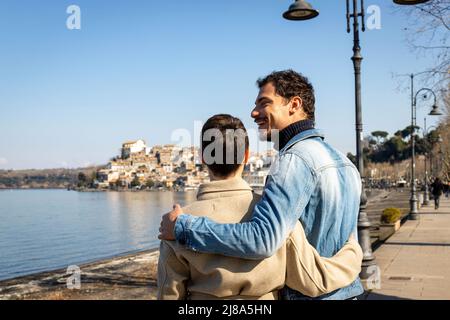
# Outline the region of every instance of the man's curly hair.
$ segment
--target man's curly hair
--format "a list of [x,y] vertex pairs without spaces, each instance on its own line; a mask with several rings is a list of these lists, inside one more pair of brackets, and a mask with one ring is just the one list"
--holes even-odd
[[257,84],[260,89],[269,83],[273,84],[278,95],[290,101],[292,98],[297,96],[301,98],[303,102],[303,109],[309,120],[315,120],[315,99],[314,88],[307,78],[300,74],[290,69],[288,70],[274,72],[264,78],[260,78],[257,82]]

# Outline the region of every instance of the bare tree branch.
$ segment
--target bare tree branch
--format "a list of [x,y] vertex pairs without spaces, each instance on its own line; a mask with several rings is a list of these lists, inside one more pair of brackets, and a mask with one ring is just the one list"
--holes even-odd
[[443,101],[448,91],[450,79],[450,0],[434,0],[429,2],[396,11],[401,12],[407,17],[410,26],[404,29],[407,30],[406,39],[412,51],[417,53],[418,55],[431,58],[433,62],[426,71],[421,79],[422,84],[431,87],[439,92]]

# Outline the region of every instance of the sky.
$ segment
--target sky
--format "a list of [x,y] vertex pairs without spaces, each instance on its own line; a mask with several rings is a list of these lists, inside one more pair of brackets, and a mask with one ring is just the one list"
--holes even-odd
[[[164,0],[39,0],[0,0],[0,169],[14,169],[76,167],[105,164],[112,157],[118,154],[122,142],[143,138],[149,146],[172,143],[172,134],[180,129],[191,131],[193,145],[199,138],[194,136],[194,124],[218,113],[229,113],[242,119],[248,129],[257,129],[250,116],[257,93],[256,80],[272,71],[291,68],[306,75],[315,86],[317,127],[324,131],[327,141],[343,152],[355,152],[354,78],[352,60],[352,35],[346,32],[345,1],[309,0],[321,13],[316,19],[302,22],[285,21],[281,15],[293,1],[289,0],[237,0],[221,1],[199,0],[170,1]],[[391,133],[410,125],[410,98],[408,90],[398,90],[399,79],[391,75],[420,72],[430,65],[430,59],[410,51],[405,40],[408,22],[391,0],[365,0],[366,9],[372,4],[381,8],[381,29],[368,30],[361,35],[363,60],[362,75],[362,91],[364,134],[383,129]],[[65,24],[70,15],[66,11],[70,5],[78,5],[81,11],[81,29],[69,30]],[[419,125],[428,111],[423,108],[418,110]]]

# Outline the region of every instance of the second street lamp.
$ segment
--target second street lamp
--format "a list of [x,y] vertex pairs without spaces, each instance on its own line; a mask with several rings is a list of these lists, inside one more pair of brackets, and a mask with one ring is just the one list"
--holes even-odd
[[376,264],[375,258],[373,254],[370,233],[371,224],[368,218],[366,210],[367,198],[365,188],[365,183],[363,149],[363,134],[362,111],[361,84],[361,66],[363,58],[361,52],[359,32],[360,28],[359,21],[361,17],[361,28],[364,33],[365,29],[365,22],[364,1],[361,0],[361,13],[358,9],[358,0],[353,0],[353,13],[351,13],[349,0],[346,0],[346,6],[347,12],[346,16],[347,20],[347,32],[351,33],[351,20],[353,17],[353,54],[352,59],[354,67],[355,83],[355,108],[356,130],[356,157],[357,167],[360,173],[362,181],[362,189],[360,203],[360,207],[358,219],[358,238],[363,251],[363,259],[360,277],[363,281],[371,278],[375,272]]
[[[426,88],[420,89],[414,96],[414,74],[411,74],[411,139],[411,188],[410,207],[410,211],[409,218],[412,220],[419,220],[418,204],[416,184],[415,171],[416,164],[415,163],[415,136],[417,104],[417,99],[419,95],[424,92],[431,93],[434,98],[434,103],[431,111],[428,115],[441,115],[441,114],[437,105],[437,99],[436,95],[432,89]],[[426,94],[424,96],[426,99]]]

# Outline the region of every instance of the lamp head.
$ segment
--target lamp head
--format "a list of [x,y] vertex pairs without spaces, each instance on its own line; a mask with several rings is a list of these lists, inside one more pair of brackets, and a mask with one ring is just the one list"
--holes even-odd
[[312,19],[318,16],[319,15],[319,11],[313,8],[312,5],[307,2],[303,0],[296,0],[283,15],[284,18],[288,20],[298,21],[301,20],[307,20]]
[[429,114],[431,116],[441,116],[442,114],[439,110],[439,108],[435,103],[432,107],[432,109]]
[[431,0],[393,0],[394,2],[395,3],[399,5],[415,5],[425,3]]

